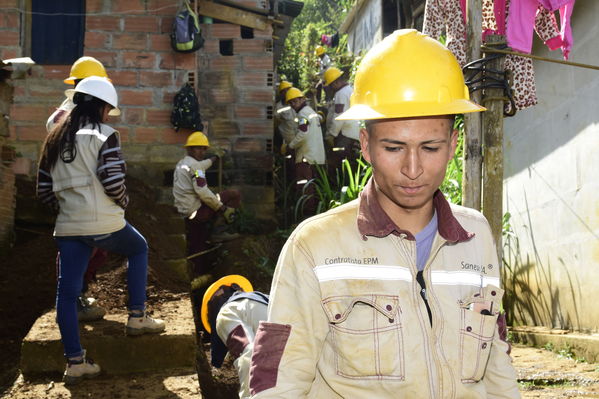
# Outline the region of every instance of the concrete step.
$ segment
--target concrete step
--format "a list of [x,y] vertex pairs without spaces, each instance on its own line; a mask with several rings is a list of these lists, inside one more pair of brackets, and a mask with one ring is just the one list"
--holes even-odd
[[[193,317],[189,297],[184,297],[178,300],[155,306],[151,316],[165,320],[167,330],[160,334],[149,334],[133,337],[124,335],[127,316],[126,312],[107,314],[103,320],[92,322],[83,322],[79,323],[82,346],[87,350],[87,355],[100,365],[106,374],[124,374],[173,368],[195,367],[195,342]],[[64,371],[65,363],[60,335],[56,321],[56,311],[52,310],[39,317],[23,341],[21,353],[21,369],[25,377]]]

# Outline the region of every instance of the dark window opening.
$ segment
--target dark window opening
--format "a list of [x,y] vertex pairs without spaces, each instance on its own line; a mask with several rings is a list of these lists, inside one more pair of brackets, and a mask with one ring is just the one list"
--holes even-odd
[[220,40],[219,42],[220,54],[224,56],[232,56],[233,54],[233,40]]
[[267,105],[266,110],[267,119],[273,119],[273,106],[268,106]]
[[250,39],[254,38],[254,33],[253,28],[248,27],[244,26],[241,26],[241,38],[244,39]]
[[273,87],[274,78],[274,74],[272,72],[268,72],[270,73],[267,73],[267,86]]
[[[268,152],[272,152],[273,150],[273,140],[271,139],[267,139],[266,142],[266,151]],[[279,136],[281,135],[276,135]]]
[[31,57],[37,64],[48,65],[67,65],[71,64],[83,55],[83,50],[85,27],[85,0],[56,0],[52,1],[42,0],[31,0],[31,7],[32,14],[31,21]]
[[173,185],[174,177],[174,169],[169,169],[171,170],[167,170],[163,171],[163,186],[170,187],[174,186]]
[[382,5],[382,23],[383,37],[386,37],[397,29],[399,25],[399,11],[398,4],[397,0],[383,0]]

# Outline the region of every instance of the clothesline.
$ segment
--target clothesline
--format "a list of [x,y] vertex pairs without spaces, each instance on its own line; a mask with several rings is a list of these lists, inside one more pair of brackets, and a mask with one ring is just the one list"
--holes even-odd
[[[578,67],[590,69],[599,70],[599,66],[568,61],[552,59],[535,55],[517,52],[509,50],[505,50],[488,47],[489,46],[481,46],[481,51],[489,53],[498,53],[503,54],[514,55],[533,59],[543,61],[561,64]],[[486,43],[489,45],[493,45],[493,43]]]

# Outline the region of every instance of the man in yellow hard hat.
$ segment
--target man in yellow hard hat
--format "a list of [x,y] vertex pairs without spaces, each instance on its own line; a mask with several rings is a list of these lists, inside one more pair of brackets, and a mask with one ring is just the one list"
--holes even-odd
[[276,118],[278,130],[281,136],[283,143],[288,144],[293,140],[296,130],[296,126],[295,122],[296,114],[295,110],[290,106],[289,106],[285,100],[286,93],[293,85],[287,81],[281,81],[278,87],[278,100],[276,104]]
[[294,109],[297,114],[296,132],[292,141],[287,145],[283,144],[281,152],[285,153],[288,148],[295,150],[295,168],[296,190],[300,195],[306,194],[308,197],[305,203],[305,213],[311,215],[316,210],[317,200],[315,196],[316,193],[313,184],[305,185],[317,175],[316,165],[325,165],[325,156],[322,132],[320,124],[320,116],[308,105],[305,97],[299,89],[292,87],[286,92],[286,102]]
[[[233,222],[236,210],[240,205],[241,197],[239,191],[234,189],[224,190],[217,194],[213,193],[208,186],[206,172],[218,159],[217,154],[205,159],[206,153],[210,145],[208,139],[204,133],[199,130],[190,134],[184,146],[187,154],[177,164],[174,172],[173,183],[173,193],[175,206],[180,215],[184,217],[187,243],[187,256],[192,257],[209,248],[209,242],[221,241],[236,238],[236,235],[223,232],[216,237],[211,237],[214,222],[221,215],[228,224]],[[207,265],[201,265],[199,256],[194,256],[193,260],[200,268]]]
[[[278,89],[278,100],[276,104],[276,115],[275,119],[277,131],[279,132],[281,140],[281,146],[279,147],[281,150],[286,149],[287,154],[281,154],[285,156],[284,162],[285,164],[285,181],[290,182],[294,180],[295,150],[288,148],[288,144],[294,139],[297,128],[297,115],[294,109],[289,105],[287,103],[285,99],[287,91],[293,86],[290,82],[284,80],[280,82]],[[284,186],[287,187],[287,182]]]
[[[104,249],[94,248],[87,267],[84,277],[82,294],[78,299],[77,303],[78,307],[78,319],[81,321],[93,321],[102,319],[106,312],[98,303],[95,298],[85,295],[88,289],[89,283],[95,280],[97,271],[105,262],[108,256],[108,252]],[[93,76],[108,78],[106,71],[102,63],[93,57],[87,56],[83,56],[73,63],[68,77],[62,81],[66,84],[71,85],[75,88],[81,80]],[[52,114],[48,119],[46,125],[46,129],[48,133],[76,106],[71,97],[66,96],[62,103]],[[102,165],[107,164],[111,164],[118,161],[115,150],[109,147],[115,143],[104,143],[107,147],[105,153],[100,161]],[[118,165],[114,174],[124,173]],[[117,110],[114,109],[109,111],[109,115],[117,115]],[[104,171],[112,170],[104,167]]]
[[254,338],[258,330],[260,321],[266,320],[269,296],[253,289],[252,284],[244,277],[240,275],[229,275],[219,279],[211,285],[204,294],[201,307],[201,320],[204,328],[210,335],[211,364],[218,369],[222,366],[227,351],[234,360],[234,365],[237,370],[240,384],[239,395],[241,399],[250,398],[249,385],[250,364]]
[[323,86],[323,77],[326,70],[331,66],[332,62],[324,47],[319,44],[315,49],[314,53],[317,57],[318,69],[318,76],[319,80],[315,87],[316,97],[316,101],[319,103],[322,95],[322,90],[324,87],[325,95],[328,99],[329,94],[327,88]]
[[333,99],[328,109],[325,139],[331,149],[331,155],[328,160],[331,166],[335,169],[340,168],[344,159],[352,161],[356,159],[356,152],[359,151],[359,122],[356,120],[335,120],[350,107],[350,99],[353,92],[352,86],[348,84],[347,79],[343,71],[335,67],[330,67],[324,74],[324,83],[325,87],[329,87],[334,94]]
[[358,199],[305,221],[292,233],[282,251],[274,274],[267,322],[262,323],[254,343],[250,388],[255,398],[400,398],[408,399],[441,398],[520,398],[516,376],[508,352],[509,345],[498,336],[498,321],[503,293],[496,250],[488,223],[479,212],[449,203],[439,189],[457,144],[457,131],[453,129],[454,115],[485,110],[470,100],[461,70],[455,57],[440,43],[414,30],[398,30],[375,45],[364,58],[357,71],[351,106],[339,119],[366,120],[366,128],[359,131],[363,157],[372,165],[372,176]]

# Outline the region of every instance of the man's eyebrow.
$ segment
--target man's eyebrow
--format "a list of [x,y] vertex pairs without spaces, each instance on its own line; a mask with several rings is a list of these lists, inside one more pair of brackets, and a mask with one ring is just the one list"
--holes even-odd
[[[447,142],[449,140],[445,139],[435,139],[433,140],[427,140],[419,143],[419,145],[436,144],[442,144]],[[397,145],[407,145],[407,143],[399,140],[389,139],[388,138],[384,138],[379,141],[386,143]]]

